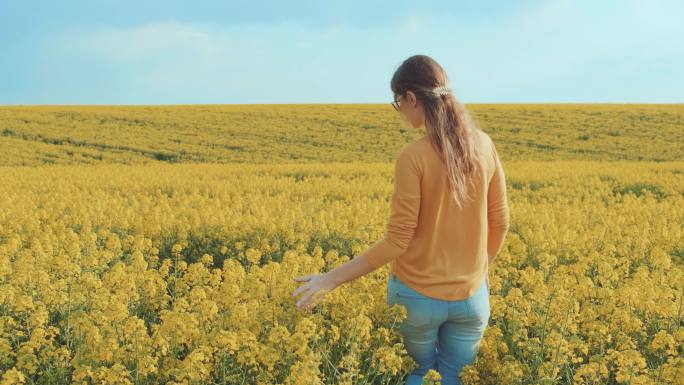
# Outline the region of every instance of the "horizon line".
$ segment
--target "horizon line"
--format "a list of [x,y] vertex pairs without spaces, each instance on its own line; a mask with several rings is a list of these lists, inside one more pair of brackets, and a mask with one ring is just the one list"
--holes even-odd
[[[188,103],[136,104],[108,104],[104,103],[86,104],[52,104],[48,103],[44,104],[0,104],[0,108],[3,107],[102,107],[109,106],[132,107],[153,107],[176,106],[295,106],[318,105],[378,105],[391,104],[388,102],[357,103],[347,102],[297,102],[293,103]],[[585,101],[563,102],[467,102],[458,101],[464,105],[684,105],[684,102],[597,102]]]

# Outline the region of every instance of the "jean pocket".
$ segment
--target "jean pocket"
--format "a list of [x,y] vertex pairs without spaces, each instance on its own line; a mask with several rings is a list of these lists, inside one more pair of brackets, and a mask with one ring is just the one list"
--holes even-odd
[[431,323],[434,313],[434,300],[412,289],[397,280],[390,286],[390,291],[387,303],[391,306],[395,304],[400,304],[406,308],[407,315],[403,322],[405,324],[414,327],[423,327]]
[[432,322],[434,311],[434,302],[432,299],[425,297],[421,298],[402,295],[402,294],[396,291],[394,303],[404,306],[406,309],[407,315],[403,322],[405,324],[414,327],[424,327]]

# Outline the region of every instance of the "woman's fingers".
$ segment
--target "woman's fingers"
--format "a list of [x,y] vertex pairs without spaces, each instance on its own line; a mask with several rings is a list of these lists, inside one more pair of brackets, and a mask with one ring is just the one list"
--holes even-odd
[[[311,282],[306,284],[302,285],[292,292],[292,296],[296,296],[301,293],[304,292],[304,293],[299,299],[296,303],[297,308],[301,310],[304,309],[309,310],[318,304],[320,298],[323,293],[319,293],[322,289],[314,290],[310,287]],[[305,282],[310,282],[313,275],[305,275],[292,278],[294,281]]]
[[[295,277],[292,279],[295,281],[302,282],[306,282],[310,281],[311,275],[303,275],[305,276],[301,276]],[[308,284],[305,284],[296,289],[292,294],[292,296],[296,296],[297,294],[303,290],[308,287]]]
[[[310,291],[305,297],[309,297],[306,301],[298,305],[298,308],[301,310],[311,311],[321,302],[324,297],[325,293],[323,290],[319,290],[314,293]],[[301,298],[304,299],[304,297]]]
[[292,296],[296,296],[296,295],[304,290],[308,289],[308,284],[304,284],[293,291]]
[[310,299],[313,294],[314,293],[310,290],[303,295],[297,303],[296,305],[299,309],[304,308],[308,307]]

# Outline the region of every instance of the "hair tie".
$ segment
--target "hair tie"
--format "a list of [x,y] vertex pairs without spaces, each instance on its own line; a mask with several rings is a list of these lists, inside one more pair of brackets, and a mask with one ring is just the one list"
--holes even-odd
[[451,92],[451,89],[446,86],[439,86],[435,88],[432,91],[434,94],[439,96],[446,95]]

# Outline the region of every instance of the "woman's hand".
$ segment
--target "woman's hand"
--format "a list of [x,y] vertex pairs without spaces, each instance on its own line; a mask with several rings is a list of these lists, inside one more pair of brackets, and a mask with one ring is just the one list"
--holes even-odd
[[300,310],[309,310],[317,305],[322,299],[325,294],[335,289],[337,285],[333,281],[328,274],[312,274],[293,278],[293,280],[300,282],[307,282],[296,289],[292,294],[293,297],[302,292],[305,292],[296,304],[297,308]]

